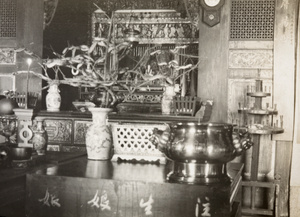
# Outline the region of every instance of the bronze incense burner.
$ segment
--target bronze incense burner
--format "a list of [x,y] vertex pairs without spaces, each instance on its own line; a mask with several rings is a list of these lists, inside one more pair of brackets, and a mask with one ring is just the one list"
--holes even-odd
[[189,122],[187,123],[178,123],[169,125],[165,131],[154,129],[152,138],[150,140],[158,149],[164,153],[167,158],[173,161],[173,168],[167,177],[168,181],[180,183],[199,184],[207,184],[223,182],[230,180],[227,174],[226,167],[226,163],[232,160],[237,156],[241,155],[243,151],[251,147],[252,143],[246,132],[242,134],[234,131],[234,127],[232,124],[220,123],[199,123]]

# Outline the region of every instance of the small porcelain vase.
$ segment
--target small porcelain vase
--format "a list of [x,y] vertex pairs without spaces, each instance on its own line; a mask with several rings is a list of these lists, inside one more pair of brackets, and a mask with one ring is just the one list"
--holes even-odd
[[58,84],[54,83],[52,84],[51,84],[48,90],[48,94],[46,96],[46,103],[47,111],[58,111],[60,110],[61,100],[60,92],[58,86]]
[[173,102],[174,104],[174,96],[176,95],[175,88],[174,86],[166,86],[165,89],[165,93],[164,91],[161,103],[161,106],[162,114],[167,115],[169,115],[173,113],[174,111]]
[[112,109],[108,108],[104,108],[92,107],[87,109],[92,112],[92,124],[88,127],[86,135],[86,141],[87,155],[88,159],[95,160],[109,160],[112,156],[112,147],[113,149],[112,140],[112,136],[110,126],[109,126],[107,121],[108,113],[112,111]]
[[47,133],[43,126],[43,122],[41,121],[37,121],[37,123],[36,128],[32,129],[33,133],[32,141],[33,147],[36,151],[38,155],[44,155],[46,154],[47,144],[48,136],[47,138]]

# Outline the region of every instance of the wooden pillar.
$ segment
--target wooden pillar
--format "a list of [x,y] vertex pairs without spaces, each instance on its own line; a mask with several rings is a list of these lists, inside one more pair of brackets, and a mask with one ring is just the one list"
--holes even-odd
[[300,5],[298,0],[298,18],[297,36],[298,40],[297,44],[296,73],[296,100],[295,113],[294,132],[292,152],[291,171],[290,189],[290,193],[289,202],[290,200],[289,213],[290,217],[295,217],[299,216],[300,210],[300,173],[299,175],[300,167],[300,157],[299,159],[300,153],[300,45],[299,41],[300,35],[300,15],[299,17]]
[[275,20],[274,31],[274,94],[273,92],[274,101],[277,105],[277,109],[280,113],[274,119],[274,124],[278,119],[280,124],[280,116],[283,115],[283,127],[285,132],[282,134],[274,135],[272,140],[276,140],[276,149],[275,176],[280,178],[279,208],[279,216],[288,216],[289,214],[288,206],[290,173],[291,157],[292,144],[294,129],[294,114],[295,82],[295,66],[296,38],[297,20],[298,0],[291,1],[285,0],[276,0]]
[[292,146],[292,142],[277,141],[276,144],[276,148],[275,169],[275,179],[279,180],[280,185],[280,189],[278,199],[278,205],[277,209],[278,209],[279,216],[289,216],[288,204],[289,204],[289,192],[290,170],[291,164]]
[[[199,45],[199,57],[201,61],[199,68],[198,77],[198,95],[202,100],[211,99],[214,101],[212,116],[210,120],[214,122],[218,122],[222,121],[227,122],[227,109],[228,75],[227,68],[228,70],[228,58],[229,36],[230,14],[230,7],[231,1],[225,1],[225,3],[221,9],[221,14],[220,23],[212,27],[210,27],[201,21],[199,25],[200,30]],[[203,10],[199,16],[202,17]]]

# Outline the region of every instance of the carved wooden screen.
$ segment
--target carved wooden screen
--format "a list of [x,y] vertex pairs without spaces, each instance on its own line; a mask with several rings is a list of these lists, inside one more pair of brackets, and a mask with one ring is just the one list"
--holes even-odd
[[231,12],[230,33],[230,39],[235,40],[273,40],[274,25],[275,7],[275,0],[232,0]]
[[13,38],[17,37],[17,4],[16,0],[0,0],[0,38]]
[[[186,54],[192,54],[197,57],[198,53],[198,45],[199,31],[192,23],[190,19],[182,17],[181,14],[174,10],[166,9],[140,9],[136,10],[118,10],[114,12],[113,23],[114,23],[113,27],[112,35],[117,43],[122,42],[127,39],[125,33],[127,29],[136,30],[140,33],[138,39],[139,44],[132,49],[128,56],[132,56],[119,62],[119,66],[132,68],[150,47],[158,46],[162,49],[168,49],[166,50],[174,49],[176,45],[189,45],[187,49],[185,49]],[[110,26],[110,18],[101,10],[97,10],[92,14],[91,31],[92,40],[96,38],[107,38]],[[195,92],[195,85],[193,81],[190,81],[196,79],[187,75],[187,81],[190,82],[190,92]],[[187,61],[191,61],[182,57],[178,60],[180,64],[188,64]]]
[[17,42],[17,0],[0,0],[0,95],[5,90],[15,90],[15,77],[9,73],[15,70],[16,66],[16,55],[14,51],[14,47],[16,46]]

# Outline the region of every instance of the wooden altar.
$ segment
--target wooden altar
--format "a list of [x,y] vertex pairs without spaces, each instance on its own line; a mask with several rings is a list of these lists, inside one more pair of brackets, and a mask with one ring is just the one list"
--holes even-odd
[[26,183],[26,216],[33,216],[124,216],[165,216],[179,217],[186,216],[210,216],[215,217],[228,216],[240,216],[239,204],[241,195],[240,189],[241,185],[241,172],[244,165],[235,163],[228,164],[228,173],[231,179],[231,183],[222,183],[214,185],[188,185],[184,184],[168,183],[165,178],[169,170],[170,164],[163,165],[151,164],[137,164],[120,162],[104,161],[95,161],[89,160],[85,157],[81,157],[67,163],[43,169],[27,174]]

